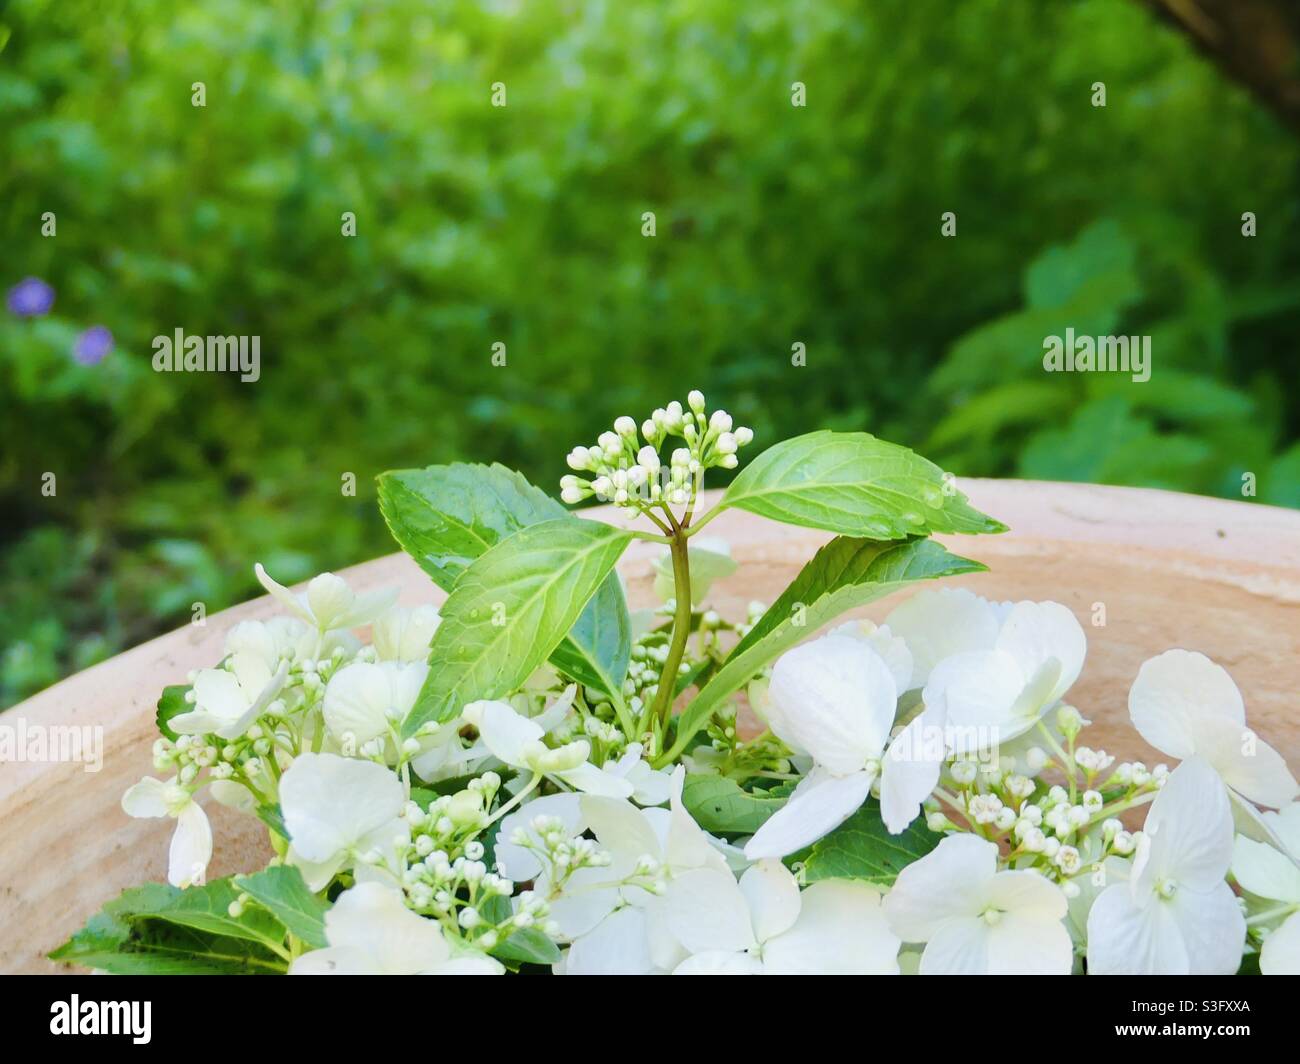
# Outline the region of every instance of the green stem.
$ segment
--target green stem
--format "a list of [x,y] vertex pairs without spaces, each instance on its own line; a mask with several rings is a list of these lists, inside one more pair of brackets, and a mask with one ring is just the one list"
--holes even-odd
[[684,531],[684,535],[688,538],[695,534],[717,516],[724,510],[724,506],[720,504],[715,506],[696,521],[689,528]]
[[674,534],[670,547],[674,573],[676,604],[672,636],[667,657],[663,666],[651,715],[651,723],[658,737],[664,736],[672,707],[678,672],[688,641],[692,613],[688,545],[680,528]]

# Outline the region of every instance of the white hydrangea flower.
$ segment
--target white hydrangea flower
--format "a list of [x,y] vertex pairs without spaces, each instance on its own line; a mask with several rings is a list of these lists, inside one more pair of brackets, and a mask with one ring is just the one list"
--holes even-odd
[[300,868],[311,890],[320,890],[340,871],[352,866],[358,858],[374,851],[388,855],[395,847],[397,838],[409,835],[409,824],[401,817],[406,801],[405,789],[395,773],[374,762],[350,759],[327,753],[305,753],[298,756],[280,779],[279,792],[281,811],[291,839],[288,861]]
[[882,912],[879,893],[868,884],[846,880],[831,880],[814,883],[801,893],[794,875],[778,861],[764,859],[744,872],[738,884],[706,870],[686,872],[678,881],[668,903],[669,927],[692,956],[673,969],[675,974],[897,974],[900,940],[890,929]]
[[337,629],[348,629],[371,623],[393,605],[397,597],[396,589],[381,589],[357,595],[341,577],[329,572],[318,575],[309,582],[306,593],[300,596],[272,579],[259,562],[255,567],[255,573],[262,586],[295,616],[311,627],[322,633]]
[[899,694],[899,680],[870,640],[835,632],[790,650],[776,662],[766,696],[765,713],[770,730],[797,752],[810,756],[814,764],[783,807],[764,824],[744,848],[748,859],[781,858],[808,845],[835,828],[861,806],[879,777],[883,818],[890,832],[899,833],[919,814],[920,805],[937,784],[944,749],[927,751],[922,735],[928,721],[919,717],[903,731],[897,755],[885,757]]
[[372,643],[380,661],[416,662],[427,662],[430,644],[441,622],[439,610],[430,604],[412,608],[393,607],[373,622],[372,630]]
[[1056,602],[983,603],[982,618],[969,601],[961,598],[964,619],[973,624],[973,638],[987,639],[991,620],[998,624],[992,643],[982,649],[964,650],[941,659],[931,667],[923,692],[924,704],[950,729],[950,744],[956,752],[967,753],[1004,743],[1032,729],[1047,711],[1057,705],[1079,676],[1086,656],[1086,639],[1082,628],[1070,609]]
[[[1282,910],[1282,922],[1268,934],[1263,943],[1260,955],[1260,970],[1264,975],[1300,974],[1300,870],[1289,854],[1242,836],[1237,836],[1230,870],[1244,891],[1274,903]],[[1293,803],[1279,814],[1269,813],[1266,817],[1276,818],[1275,826],[1286,845],[1300,850],[1300,804]]]
[[465,706],[462,719],[479,730],[481,742],[491,754],[506,765],[555,778],[576,790],[616,797],[629,797],[633,792],[633,785],[628,779],[589,763],[590,744],[582,739],[557,748],[548,748],[543,742],[548,722],[523,716],[507,703],[499,701],[479,701]]
[[932,852],[903,868],[882,906],[892,929],[905,942],[926,944],[920,960],[920,974],[1069,974],[1072,963],[1072,943],[1064,922],[1068,907],[1066,896],[1058,886],[1032,870],[997,871],[998,846],[968,833],[946,836]]
[[323,697],[323,716],[330,735],[339,743],[360,745],[380,736],[385,736],[405,719],[416,701],[428,671],[428,666],[422,662],[406,664],[396,661],[384,661],[379,663],[355,662],[338,670],[329,680]]
[[1233,823],[1226,789],[1208,762],[1192,756],[1173,771],[1152,804],[1133,863],[1129,881],[1107,887],[1097,898],[1087,918],[1089,974],[1233,974],[1240,965],[1246,930],[1243,914],[1225,879],[1233,854]]
[[165,782],[147,776],[126,791],[121,802],[123,810],[134,818],[172,817],[177,821],[169,849],[168,882],[182,888],[203,882],[213,849],[213,838],[208,818],[187,788],[179,784],[176,778]]
[[[1201,654],[1175,648],[1144,662],[1130,691],[1129,706],[1132,723],[1145,740],[1166,755],[1183,760],[1196,756],[1204,760],[1216,771],[1236,799],[1276,808],[1285,806],[1300,794],[1300,787],[1279,753],[1247,729],[1242,695],[1226,670]],[[1256,822],[1260,821],[1252,807],[1246,812]]]
[[[673,773],[669,809],[640,809],[625,800],[588,796],[581,798],[581,820],[613,860],[601,877],[585,882],[570,901],[583,907],[583,922],[589,929],[575,936],[561,968],[567,974],[648,974],[669,972],[689,954],[671,928],[667,913],[685,873],[700,871],[735,885],[735,878],[715,840],[699,827],[680,801],[685,770],[680,766]],[[652,893],[639,886],[618,886],[638,868],[652,868],[662,878],[663,893]]]
[[242,650],[231,655],[223,668],[199,670],[192,687],[194,708],[171,719],[170,726],[179,734],[215,734],[226,740],[239,738],[267,708],[280,692],[288,675],[288,663],[281,660],[277,666],[258,653]]
[[344,891],[325,915],[325,933],[329,947],[308,952],[295,960],[288,971],[292,975],[502,975],[504,966],[488,956],[473,952],[457,953],[438,924],[407,909],[397,891],[375,882],[366,882]]

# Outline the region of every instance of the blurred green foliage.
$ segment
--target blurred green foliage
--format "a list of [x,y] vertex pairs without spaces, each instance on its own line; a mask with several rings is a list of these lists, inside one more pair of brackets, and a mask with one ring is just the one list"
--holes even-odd
[[[52,315],[27,321],[0,312],[0,498],[3,508],[0,698],[6,703],[187,618],[196,600],[215,610],[251,594],[255,559],[285,582],[389,550],[372,487],[381,469],[466,458],[503,461],[551,487],[570,446],[697,385],[767,442],[818,427],[863,428],[922,449],[957,473],[1102,480],[1239,496],[1242,471],[1256,473],[1261,500],[1300,506],[1300,405],[1294,389],[1300,259],[1296,144],[1254,103],[1129,0],[878,0],[627,0],[333,1],[14,0],[0,14],[0,285],[38,275],[58,290]],[[1152,381],[1041,372],[1043,336],[1075,329],[1153,335]],[[262,379],[152,372],[150,340],[180,327],[190,334],[260,335]],[[73,336],[94,322],[111,328],[117,348],[93,367],[70,359]],[[940,236],[941,212],[957,213],[958,236]],[[340,236],[342,211],[357,213],[357,237]],[[791,82],[807,83],[807,107],[791,107]],[[1242,237],[1241,212],[1256,212],[1259,235]],[[43,211],[56,212],[57,238],[40,236]],[[792,342],[807,344],[807,368],[791,367]],[[657,237],[641,236],[642,212],[657,212]],[[490,106],[492,83],[505,82],[509,106]],[[508,367],[490,365],[494,342],[507,344]],[[1107,84],[1107,107],[1090,105],[1095,81]],[[45,471],[57,474],[57,495],[41,495]],[[339,490],[346,472],[357,476],[356,498]],[[197,81],[206,84],[206,108],[190,102]]]

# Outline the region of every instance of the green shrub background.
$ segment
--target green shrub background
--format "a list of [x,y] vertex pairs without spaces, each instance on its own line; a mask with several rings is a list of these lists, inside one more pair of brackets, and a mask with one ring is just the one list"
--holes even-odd
[[[214,611],[252,594],[255,559],[286,582],[390,550],[372,490],[381,469],[461,459],[501,460],[553,489],[570,446],[697,385],[766,442],[818,427],[861,428],[916,447],[956,473],[1140,484],[1240,497],[1243,471],[1257,475],[1258,501],[1300,506],[1296,338],[1300,322],[1297,145],[1267,112],[1130,0],[876,0],[369,1],[209,0],[203,3],[18,0],[0,10],[0,285],[38,275],[58,290],[53,314],[30,322],[0,311],[1,705],[187,619],[195,600]],[[1042,337],[1070,325],[1082,332],[1152,335],[1152,381],[1041,372]],[[180,327],[188,333],[260,335],[261,381],[151,371],[151,339]],[[100,365],[80,366],[68,356],[74,334],[94,322],[111,328],[117,347]],[[57,238],[40,236],[41,212],[57,212]],[[807,83],[807,108],[790,106],[791,82]],[[957,213],[958,237],[940,236],[942,211]],[[358,236],[340,236],[341,212],[357,213]],[[641,212],[657,212],[657,237],[641,236]],[[807,368],[791,367],[792,342],[807,344]],[[1258,215],[1258,236],[1242,237],[1241,212]],[[495,81],[507,84],[508,107],[489,106]],[[57,473],[58,496],[41,496],[42,472]],[[490,365],[495,341],[507,344],[508,367]],[[206,83],[207,107],[190,105],[194,81]],[[1106,83],[1107,107],[1090,105],[1095,81]],[[345,471],[358,478],[355,499],[339,491]]]

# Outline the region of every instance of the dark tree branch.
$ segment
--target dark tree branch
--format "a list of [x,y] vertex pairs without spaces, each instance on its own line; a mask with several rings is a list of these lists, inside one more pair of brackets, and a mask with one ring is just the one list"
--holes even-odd
[[1245,85],[1295,133],[1300,136],[1300,4],[1295,0],[1139,0],[1165,21],[1178,27],[1229,76]]

